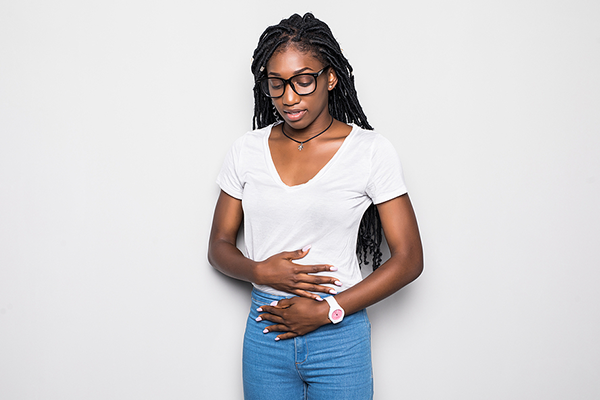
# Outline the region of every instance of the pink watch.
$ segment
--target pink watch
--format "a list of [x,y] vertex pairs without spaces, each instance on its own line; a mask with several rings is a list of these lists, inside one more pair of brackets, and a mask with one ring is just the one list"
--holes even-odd
[[334,325],[342,321],[345,315],[345,312],[335,299],[334,296],[328,296],[323,299],[328,303],[330,307],[328,315],[329,318]]

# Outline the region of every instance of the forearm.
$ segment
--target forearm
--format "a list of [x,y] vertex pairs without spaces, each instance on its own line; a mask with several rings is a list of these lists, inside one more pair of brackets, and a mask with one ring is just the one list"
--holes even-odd
[[[335,296],[337,301],[347,314],[352,314],[369,306],[392,294],[418,277],[422,269],[422,262],[418,256],[410,261],[401,256],[392,257],[364,280],[351,288]],[[276,340],[287,339],[306,334],[318,328],[331,322],[328,317],[329,305],[325,302],[314,301],[296,297],[280,301],[276,306],[265,305],[260,308],[265,313],[260,315],[261,320],[267,320],[275,323],[266,328],[268,332],[277,331],[284,332],[277,336]]]
[[208,260],[213,267],[224,274],[237,279],[250,282],[256,282],[255,276],[256,263],[243,255],[241,251],[236,247],[236,240],[243,218],[243,213],[241,200],[232,197],[221,190],[215,209],[212,226],[209,239],[208,256]]
[[406,256],[398,255],[392,257],[362,281],[337,295],[336,299],[347,314],[352,314],[380,301],[396,292],[416,279],[421,274],[423,267],[422,258],[420,255]]
[[336,296],[337,301],[347,313],[353,313],[363,309],[391,295],[417,278],[423,270],[423,251],[416,219],[408,194],[378,205],[383,228],[392,256],[382,265],[361,282]]
[[208,260],[213,267],[224,274],[233,278],[249,282],[256,282],[256,268],[258,263],[244,256],[240,250],[233,243],[223,240],[211,240],[208,253]]

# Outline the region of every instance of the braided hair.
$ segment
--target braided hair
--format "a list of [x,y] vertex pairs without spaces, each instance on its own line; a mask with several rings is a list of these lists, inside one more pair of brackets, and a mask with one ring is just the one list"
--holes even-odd
[[[287,19],[283,19],[278,25],[268,27],[261,36],[257,47],[254,52],[251,68],[256,82],[265,76],[267,63],[275,52],[284,50],[292,46],[303,52],[309,52],[325,65],[331,66],[336,72],[338,81],[334,90],[329,91],[329,112],[335,119],[347,123],[353,123],[364,129],[372,130],[359,102],[354,83],[353,70],[327,24],[319,20],[311,13],[307,13],[302,17],[296,13]],[[382,253],[380,249],[382,240],[382,229],[380,217],[376,207],[372,203],[362,217],[359,229],[356,252],[361,265],[369,265],[368,256],[372,255],[373,271],[381,265]],[[279,120],[279,116],[271,100],[261,92],[259,85],[255,83],[254,90],[254,106],[253,129],[259,129],[267,126]]]

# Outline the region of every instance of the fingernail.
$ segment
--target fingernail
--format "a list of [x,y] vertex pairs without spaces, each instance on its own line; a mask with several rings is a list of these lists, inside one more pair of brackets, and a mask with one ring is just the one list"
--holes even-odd
[[330,288],[329,293],[334,295],[338,293],[333,289],[331,289]]
[[323,301],[323,299],[322,298],[318,296],[318,297],[315,298],[315,300],[319,301]]
[[304,252],[308,251],[311,247],[311,245],[307,245],[303,248],[302,249],[303,253]]
[[339,281],[335,281],[334,284],[338,286],[342,286],[342,283]]
[[256,309],[256,311],[261,312],[263,311],[262,308],[260,308],[260,307]]
[[276,336],[275,341],[279,341],[280,339],[281,338],[277,337]]
[[278,303],[278,301],[274,301],[269,304],[272,306],[276,306]]
[[262,319],[260,316],[256,318],[255,321],[259,322],[263,320]]
[[263,331],[263,333],[268,333],[269,332],[267,328],[266,327]]
[[331,266],[330,269],[330,271],[336,271],[339,269],[335,266]]

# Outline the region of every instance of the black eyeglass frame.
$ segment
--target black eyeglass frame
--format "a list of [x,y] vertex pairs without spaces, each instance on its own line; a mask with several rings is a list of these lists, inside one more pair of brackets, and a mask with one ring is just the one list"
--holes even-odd
[[[284,79],[279,77],[271,77],[267,76],[260,79],[256,81],[261,91],[266,97],[275,99],[283,96],[288,85],[289,85],[296,94],[300,96],[304,96],[309,95],[315,92],[317,88],[318,77],[326,70],[332,66],[327,66],[323,68],[323,69],[316,73],[304,73],[298,74],[293,76],[288,79]],[[309,75],[313,77],[315,81],[315,86],[313,90],[309,93],[301,94],[297,91],[292,81],[293,79],[305,75]],[[268,88],[266,89],[263,88],[263,82],[270,79],[280,79],[283,83],[283,91],[281,95],[277,96],[272,96],[268,93]]]

